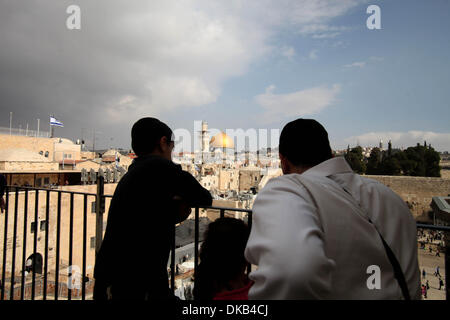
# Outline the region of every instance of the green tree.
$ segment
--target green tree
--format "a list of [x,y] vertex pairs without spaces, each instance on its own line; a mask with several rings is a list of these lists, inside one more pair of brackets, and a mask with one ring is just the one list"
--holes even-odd
[[372,175],[376,175],[380,174],[380,167],[382,156],[381,150],[376,147],[372,149],[370,156],[368,160],[366,173]]
[[366,165],[364,157],[362,153],[362,149],[360,146],[356,146],[358,147],[353,148],[348,152],[345,154],[345,158],[347,162],[348,162],[352,169],[354,171],[359,174],[364,174],[366,170]]
[[384,158],[380,166],[380,171],[381,171],[383,175],[400,175],[402,172],[402,168],[397,158],[391,156],[387,156],[389,157]]
[[441,173],[440,172],[441,168],[439,165],[441,159],[439,153],[437,152],[430,146],[430,147],[425,149],[424,157],[425,161],[425,172],[426,176],[431,177],[441,177]]

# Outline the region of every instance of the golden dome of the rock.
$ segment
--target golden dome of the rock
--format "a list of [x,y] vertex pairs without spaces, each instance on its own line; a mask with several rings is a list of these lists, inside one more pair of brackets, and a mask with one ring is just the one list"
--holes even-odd
[[212,138],[210,141],[210,146],[214,148],[234,148],[234,141],[227,135],[223,132],[222,132],[212,137]]

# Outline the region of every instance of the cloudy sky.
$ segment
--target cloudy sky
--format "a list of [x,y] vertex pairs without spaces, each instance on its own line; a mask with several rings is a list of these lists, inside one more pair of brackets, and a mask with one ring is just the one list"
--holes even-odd
[[[97,133],[96,147],[130,147],[130,128],[137,119],[144,116],[158,117],[174,128],[184,128],[192,132],[195,120],[207,120],[210,127],[221,129],[278,128],[298,117],[315,118],[328,129],[333,148],[346,148],[347,144],[377,145],[379,140],[392,140],[394,147],[406,147],[425,140],[441,151],[450,150],[450,36],[450,2],[445,0],[402,0],[392,1],[370,0],[231,0],[225,1],[197,0],[107,1],[95,0],[40,0],[32,1],[0,0],[0,127],[9,127],[10,112],[13,112],[13,127],[36,129],[37,119],[41,119],[41,130],[48,129],[48,118],[51,113],[64,123],[64,128],[56,128],[56,135],[74,139],[83,138],[92,146],[93,128]],[[81,30],[68,30],[66,8],[74,3],[81,8]],[[377,4],[381,10],[381,30],[369,30],[366,25],[368,5]]]

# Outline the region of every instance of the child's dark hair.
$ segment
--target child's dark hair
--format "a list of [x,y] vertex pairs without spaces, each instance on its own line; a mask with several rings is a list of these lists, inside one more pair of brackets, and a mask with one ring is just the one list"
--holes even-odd
[[197,300],[212,300],[216,294],[223,290],[227,290],[227,284],[232,280],[237,278],[245,269],[247,262],[244,256],[244,251],[246,246],[250,231],[247,225],[241,220],[233,218],[220,218],[209,224],[205,235],[205,239],[201,247],[200,254],[200,262],[196,274],[197,279],[193,297]]

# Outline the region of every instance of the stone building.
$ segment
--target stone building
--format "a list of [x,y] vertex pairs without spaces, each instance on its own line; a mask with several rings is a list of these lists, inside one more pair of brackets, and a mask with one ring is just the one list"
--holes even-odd
[[0,170],[9,171],[39,170],[45,170],[49,171],[54,170],[58,170],[59,166],[57,162],[51,160],[48,156],[40,155],[39,153],[24,149],[10,148],[12,149],[0,149]]
[[81,160],[81,145],[73,143],[71,140],[63,138],[47,138],[23,136],[0,134],[0,150],[15,149],[24,149],[44,156],[51,160],[60,162],[64,159],[75,160]]
[[257,189],[262,177],[261,169],[257,167],[247,167],[239,169],[239,191],[249,191],[253,188]]

